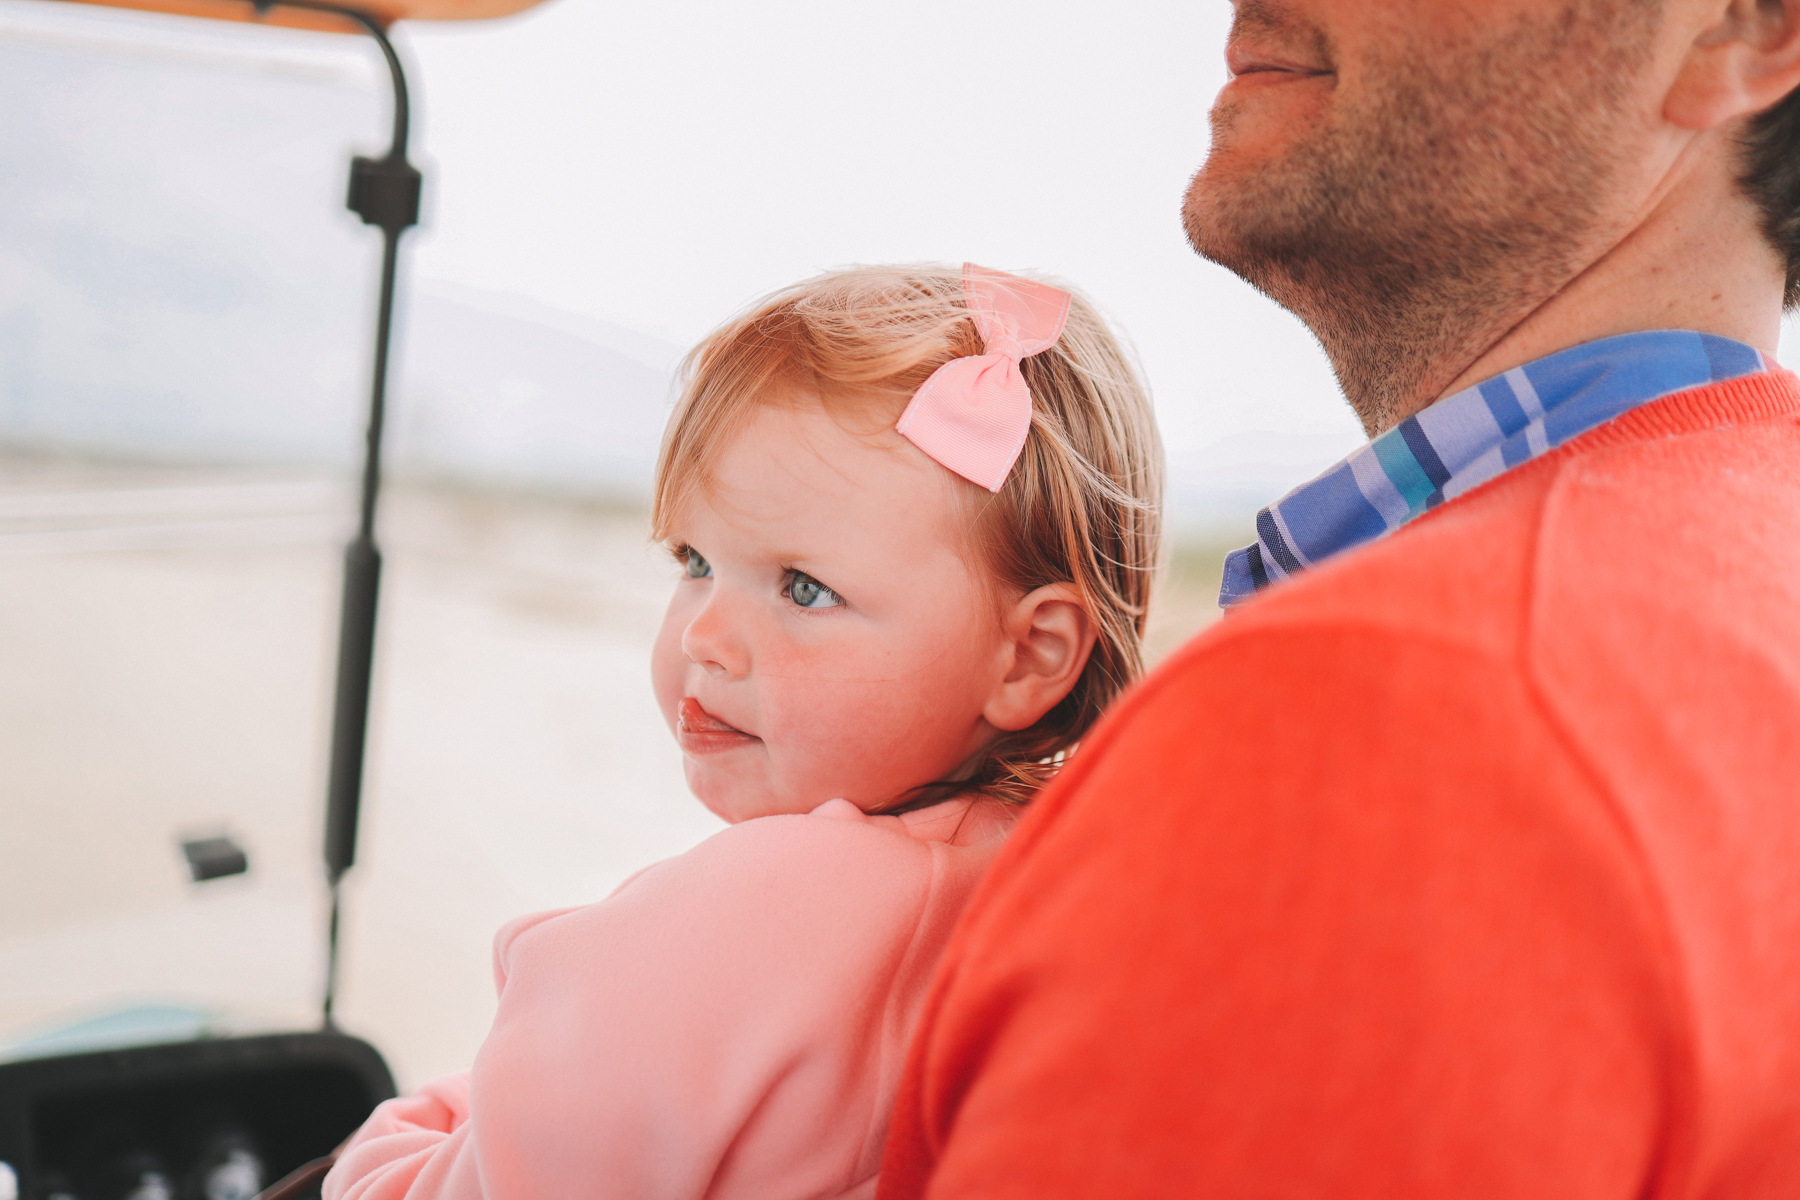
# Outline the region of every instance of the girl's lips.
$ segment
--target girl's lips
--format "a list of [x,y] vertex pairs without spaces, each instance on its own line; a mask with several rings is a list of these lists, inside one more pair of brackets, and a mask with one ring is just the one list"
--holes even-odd
[[692,697],[684,697],[678,706],[677,733],[678,740],[684,750],[690,753],[705,753],[730,749],[754,743],[759,739],[732,726],[708,712]]

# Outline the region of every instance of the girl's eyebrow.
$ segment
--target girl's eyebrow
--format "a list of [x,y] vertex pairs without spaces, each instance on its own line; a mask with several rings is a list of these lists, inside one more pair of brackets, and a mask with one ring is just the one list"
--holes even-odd
[[821,573],[843,575],[845,566],[840,562],[834,563],[826,562],[816,555],[790,554],[774,555],[774,559],[784,571],[796,571],[817,579],[824,578]]

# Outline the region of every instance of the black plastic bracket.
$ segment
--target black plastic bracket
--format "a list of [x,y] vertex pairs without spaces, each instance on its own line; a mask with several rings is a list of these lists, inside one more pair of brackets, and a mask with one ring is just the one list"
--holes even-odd
[[376,226],[388,233],[396,233],[417,223],[423,179],[420,171],[404,160],[357,156],[352,159],[347,206],[367,224]]
[[248,869],[248,857],[243,848],[226,835],[185,841],[180,844],[192,877],[195,883],[245,873]]

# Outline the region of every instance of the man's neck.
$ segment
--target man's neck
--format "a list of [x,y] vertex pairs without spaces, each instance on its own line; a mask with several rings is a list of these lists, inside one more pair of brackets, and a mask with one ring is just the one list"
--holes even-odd
[[[1664,329],[1684,329],[1724,336],[1755,346],[1773,359],[1779,335],[1785,266],[1759,229],[1756,208],[1732,186],[1708,186],[1708,181],[1731,179],[1730,173],[1691,162],[1633,225],[1582,272],[1465,365],[1448,386],[1394,417],[1395,423],[1442,397],[1568,347],[1623,333]],[[1724,140],[1691,148],[1694,155],[1721,153]]]

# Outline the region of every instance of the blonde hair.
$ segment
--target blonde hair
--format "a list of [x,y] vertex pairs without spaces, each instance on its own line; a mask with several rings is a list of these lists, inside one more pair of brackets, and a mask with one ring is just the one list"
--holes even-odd
[[[1098,635],[1092,652],[1072,690],[1032,726],[996,737],[967,779],[923,784],[891,812],[974,791],[1012,805],[1027,803],[1114,698],[1143,672],[1142,633],[1161,546],[1162,451],[1147,396],[1124,350],[1089,303],[1075,295],[1059,342],[1020,364],[1034,402],[1030,429],[1020,457],[996,496],[968,483],[974,542],[994,580],[1023,594],[1053,583],[1073,584]],[[929,266],[852,268],[828,273],[770,295],[708,336],[684,360],[679,396],[662,443],[654,491],[653,536],[663,540],[695,487],[706,487],[711,461],[758,407],[816,398],[831,411],[873,413],[890,425],[915,390],[945,362],[985,350],[963,300],[960,270]]]

